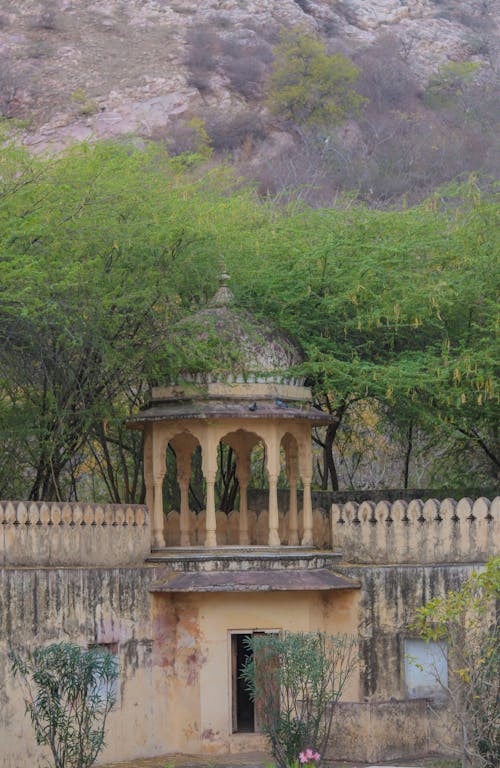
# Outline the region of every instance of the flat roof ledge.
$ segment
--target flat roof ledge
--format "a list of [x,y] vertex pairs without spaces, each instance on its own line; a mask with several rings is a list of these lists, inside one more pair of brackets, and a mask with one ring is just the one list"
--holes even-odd
[[204,592],[222,592],[226,593],[241,592],[288,591],[321,591],[345,589],[360,589],[360,582],[336,573],[325,568],[310,570],[296,570],[290,569],[280,570],[222,571],[203,571],[180,573],[173,572],[166,577],[153,583],[150,588],[150,592]]

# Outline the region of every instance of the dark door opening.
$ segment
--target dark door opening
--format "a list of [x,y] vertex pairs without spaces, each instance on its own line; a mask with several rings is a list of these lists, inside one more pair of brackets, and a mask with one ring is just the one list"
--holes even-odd
[[245,683],[241,676],[242,670],[248,658],[252,656],[252,652],[247,646],[246,640],[252,635],[249,633],[245,634],[232,634],[231,639],[232,661],[232,718],[233,732],[255,732],[255,707]]

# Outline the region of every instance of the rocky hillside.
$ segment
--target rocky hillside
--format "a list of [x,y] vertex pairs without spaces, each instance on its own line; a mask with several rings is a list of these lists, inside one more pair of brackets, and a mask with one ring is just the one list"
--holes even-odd
[[[281,192],[292,187],[309,187],[304,196],[314,203],[328,203],[344,190],[356,189],[366,198],[388,201],[427,190],[433,184],[474,169],[491,170],[497,155],[495,90],[499,59],[500,0],[95,0],[0,0],[0,115],[24,121],[26,144],[34,151],[61,149],[74,141],[134,134],[166,142],[173,152],[194,148],[204,130],[216,155],[229,154],[243,172],[257,179],[265,191]],[[265,106],[265,84],[273,62],[273,49],[283,28],[298,27],[319,34],[330,52],[339,52],[353,60],[360,70],[358,87],[368,100],[362,117],[320,137],[316,132],[301,132],[271,116]],[[426,96],[436,79],[450,77],[450,63],[453,98],[436,105]],[[463,70],[452,68],[467,61],[476,64],[461,81]]]

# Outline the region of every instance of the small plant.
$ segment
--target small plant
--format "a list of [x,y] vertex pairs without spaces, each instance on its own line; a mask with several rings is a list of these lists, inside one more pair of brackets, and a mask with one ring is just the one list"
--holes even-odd
[[93,100],[88,97],[84,91],[80,88],[75,91],[71,96],[72,101],[78,105],[78,111],[80,115],[85,116],[93,115],[99,111],[99,105]]
[[[357,644],[354,638],[341,635],[329,635],[317,633],[284,633],[280,635],[254,635],[247,640],[251,653],[243,670],[242,675],[255,701],[262,723],[262,730],[269,740],[272,755],[280,768],[318,767],[328,745],[335,707],[357,662]],[[318,751],[312,750],[310,744],[318,745]]]
[[54,768],[90,768],[103,748],[106,719],[114,703],[113,687],[118,674],[113,654],[98,648],[87,650],[73,644],[59,643],[36,649],[23,656],[15,653],[11,654],[13,676],[20,676],[24,690],[26,707],[34,727],[37,744],[49,747],[52,753]]

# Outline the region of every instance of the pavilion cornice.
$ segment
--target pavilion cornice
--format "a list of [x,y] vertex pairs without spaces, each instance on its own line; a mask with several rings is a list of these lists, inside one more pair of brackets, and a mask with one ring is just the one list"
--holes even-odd
[[312,422],[317,426],[330,424],[336,421],[336,417],[312,407],[298,407],[287,404],[282,406],[266,404],[256,402],[250,406],[246,404],[191,401],[186,402],[178,401],[174,403],[153,405],[128,419],[126,423],[130,428],[139,428],[146,423],[159,421],[163,422],[181,420],[198,420],[209,421],[215,419],[242,419],[251,421],[262,420],[288,420]]

